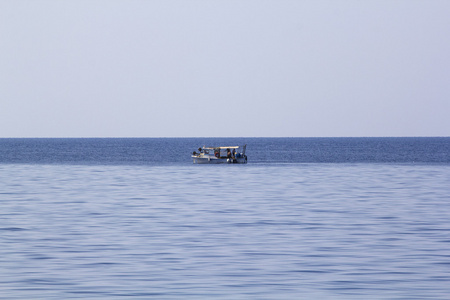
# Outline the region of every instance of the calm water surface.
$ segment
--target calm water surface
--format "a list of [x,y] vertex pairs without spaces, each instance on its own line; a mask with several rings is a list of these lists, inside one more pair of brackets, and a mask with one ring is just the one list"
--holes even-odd
[[[261,155],[256,164],[241,165],[202,166],[184,163],[160,165],[153,164],[19,163],[0,163],[0,299],[115,299],[119,298],[150,299],[448,299],[450,292],[450,165],[446,163],[267,163]],[[286,153],[287,157],[299,154]]]

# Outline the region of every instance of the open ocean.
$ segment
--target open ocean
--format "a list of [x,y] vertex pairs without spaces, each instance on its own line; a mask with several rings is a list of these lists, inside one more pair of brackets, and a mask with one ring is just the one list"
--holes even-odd
[[[82,139],[0,139],[0,299],[413,299],[450,299],[450,137],[432,138],[184,138]],[[248,165],[193,165],[190,154],[200,146],[228,146],[247,144]]]

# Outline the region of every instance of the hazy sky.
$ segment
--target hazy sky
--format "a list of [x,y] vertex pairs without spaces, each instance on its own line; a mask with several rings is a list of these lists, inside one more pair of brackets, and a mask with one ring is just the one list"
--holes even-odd
[[372,136],[450,136],[450,1],[377,0],[353,1],[251,0],[229,1],[186,0],[134,1],[95,0],[79,1],[0,0],[0,137],[181,137]]

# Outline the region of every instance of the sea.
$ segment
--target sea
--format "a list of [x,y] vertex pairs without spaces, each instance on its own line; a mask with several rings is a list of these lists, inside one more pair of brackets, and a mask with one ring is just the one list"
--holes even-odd
[[[0,299],[450,299],[450,137],[399,138],[97,138],[0,138]],[[201,146],[230,146],[247,144],[248,164],[198,165],[192,163],[191,154]]]

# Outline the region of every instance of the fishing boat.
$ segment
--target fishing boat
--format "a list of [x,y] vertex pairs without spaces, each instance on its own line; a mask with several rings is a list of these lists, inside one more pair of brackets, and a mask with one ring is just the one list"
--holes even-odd
[[204,146],[198,149],[199,152],[194,151],[192,154],[193,162],[195,164],[210,164],[233,163],[238,163],[243,164],[247,163],[247,157],[245,153],[246,149],[246,145],[242,146],[232,146],[210,147],[206,147]]

